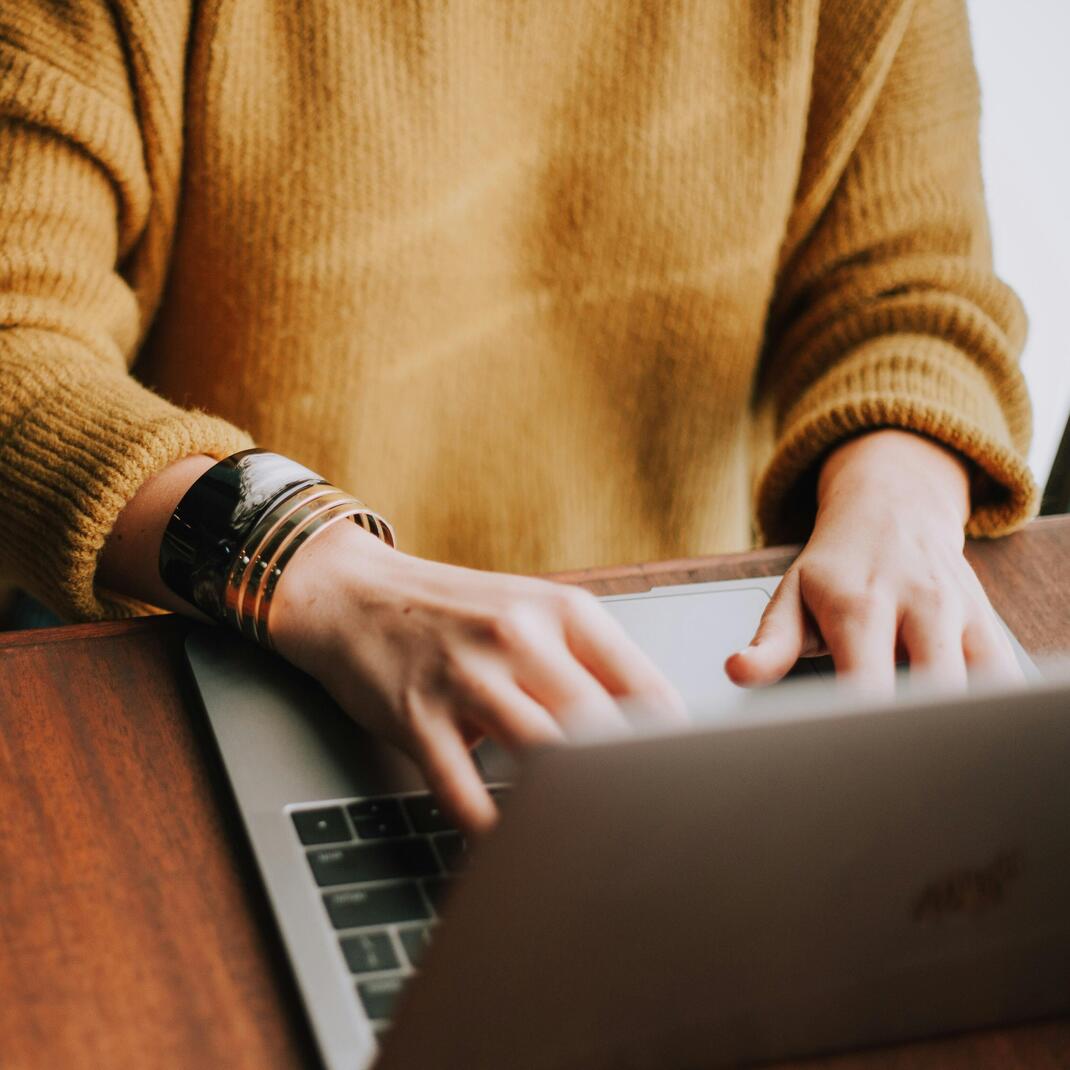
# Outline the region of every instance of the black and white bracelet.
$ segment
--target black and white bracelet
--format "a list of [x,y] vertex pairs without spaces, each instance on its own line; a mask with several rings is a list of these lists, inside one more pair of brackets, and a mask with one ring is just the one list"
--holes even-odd
[[181,499],[165,530],[159,557],[160,576],[168,588],[216,621],[228,624],[266,647],[271,645],[268,621],[272,595],[282,571],[300,547],[335,522],[349,518],[391,546],[396,545],[393,527],[381,516],[305,467],[280,455],[252,448],[223,459],[200,477]]

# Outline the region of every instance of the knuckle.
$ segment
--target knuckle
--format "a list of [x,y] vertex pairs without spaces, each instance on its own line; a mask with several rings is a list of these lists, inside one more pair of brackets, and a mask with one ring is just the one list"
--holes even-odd
[[566,586],[565,591],[566,603],[580,609],[590,609],[591,607],[600,606],[599,599],[590,591],[585,588],[577,586]]
[[576,617],[590,613],[594,607],[599,605],[597,598],[584,588],[565,584],[555,584],[551,592],[551,605],[557,614],[566,617]]
[[875,587],[841,589],[830,593],[827,598],[827,610],[835,618],[851,622],[867,621],[875,617],[885,608],[887,600]]
[[906,600],[907,608],[916,611],[922,611],[929,614],[943,614],[952,608],[952,600],[946,587],[936,582],[919,582],[911,585],[906,594]]
[[776,592],[778,595],[786,586],[785,581],[791,580],[797,584],[804,598],[825,591],[834,591],[843,586],[843,576],[842,567],[837,568],[836,561],[827,561],[824,555],[816,555],[806,547],[798,559],[790,566]]
[[507,650],[523,650],[533,645],[538,635],[539,623],[537,615],[527,603],[518,602],[510,604],[493,616],[487,624],[490,636],[496,645]]

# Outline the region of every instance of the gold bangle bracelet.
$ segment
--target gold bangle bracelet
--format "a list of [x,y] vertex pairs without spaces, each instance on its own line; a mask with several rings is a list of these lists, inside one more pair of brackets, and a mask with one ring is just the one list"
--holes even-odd
[[258,610],[266,584],[274,579],[271,585],[273,591],[278,574],[293,555],[286,552],[289,547],[295,548],[303,543],[305,533],[315,528],[321,520],[339,511],[346,510],[348,515],[362,506],[350,497],[341,495],[336,498],[323,498],[304,507],[295,513],[279,528],[270,544],[263,549],[264,566],[259,575],[259,581],[255,587],[249,587],[242,605],[244,633],[256,641],[261,641],[258,624]]
[[275,503],[257,523],[235,557],[226,577],[224,606],[227,622],[245,636],[269,648],[273,648],[268,625],[272,596],[283,569],[299,548],[315,535],[336,521],[350,519],[392,547],[396,545],[394,530],[387,520],[358,500],[328,484],[317,484],[301,488]]
[[337,522],[352,519],[359,523],[361,517],[371,515],[358,502],[347,506],[339,506],[313,519],[292,538],[287,546],[280,549],[280,554],[274,566],[265,576],[265,580],[257,595],[253,617],[254,634],[259,642],[269,649],[274,649],[269,626],[270,612],[276,586],[286,566],[299,549]]
[[227,574],[224,595],[224,607],[228,622],[244,634],[248,634],[244,622],[247,593],[254,576],[258,580],[263,571],[266,556],[281,528],[289,532],[300,515],[307,515],[309,507],[322,500],[349,501],[349,497],[328,484],[318,484],[297,491],[280,500],[262,516],[237,554]]

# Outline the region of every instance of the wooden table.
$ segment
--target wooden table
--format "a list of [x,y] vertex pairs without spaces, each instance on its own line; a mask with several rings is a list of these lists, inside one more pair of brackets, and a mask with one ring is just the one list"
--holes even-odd
[[[146,1068],[269,1068],[317,1066],[315,1051],[251,858],[182,658],[183,620],[168,617],[0,635],[0,1066],[5,1070],[63,1067]],[[1001,542],[973,545],[969,553],[996,606],[1032,654],[1070,650],[1070,518],[1051,518]],[[808,1070],[901,1067],[1030,1068],[1070,1067],[1070,1021],[1056,1021],[793,1064]],[[773,549],[743,555],[577,573],[557,577],[586,583],[598,593],[616,593],[654,584],[747,577],[784,571],[792,551]]]

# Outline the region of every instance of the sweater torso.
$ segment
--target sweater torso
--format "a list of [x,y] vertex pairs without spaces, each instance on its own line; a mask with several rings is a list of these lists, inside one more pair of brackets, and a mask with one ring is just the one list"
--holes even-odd
[[889,425],[933,437],[972,465],[970,534],[1011,532],[1034,512],[1038,494],[1025,462],[1031,411],[1017,362],[1026,326],[1019,301],[993,273],[979,164],[977,90],[964,0],[410,0],[378,4],[233,0],[68,0],[63,4],[11,5],[0,24],[0,569],[67,617],[89,619],[146,608],[96,584],[96,563],[120,512],[153,475],[191,453],[223,457],[256,441],[312,466],[392,519],[403,548],[426,557],[494,569],[535,572],[736,550],[751,542],[751,518],[769,541],[806,539],[814,521],[815,477],[828,453],[849,437]]
[[215,412],[351,490],[395,521],[404,550],[488,568],[539,571],[739,549],[749,544],[755,437],[752,399],[768,306],[793,206],[806,137],[817,28],[817,4],[567,3],[253,4],[222,0],[195,8],[188,47],[182,180],[169,279],[155,325],[134,372],[171,399]]

